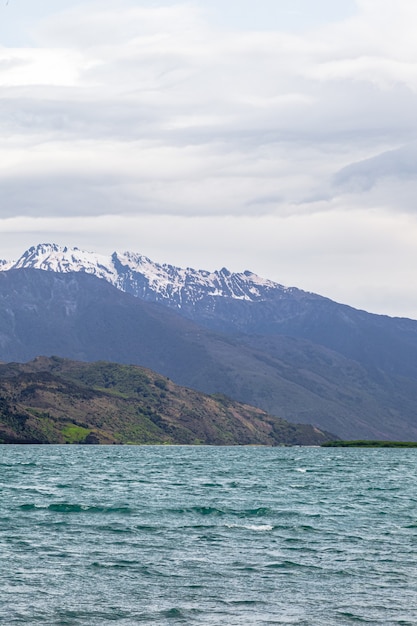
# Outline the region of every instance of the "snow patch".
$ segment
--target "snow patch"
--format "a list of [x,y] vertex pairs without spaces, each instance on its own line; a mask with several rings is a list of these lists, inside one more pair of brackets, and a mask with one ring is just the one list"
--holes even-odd
[[15,269],[31,268],[59,273],[84,272],[105,280],[119,289],[152,301],[164,301],[169,300],[179,308],[187,304],[192,304],[206,297],[217,298],[225,297],[237,300],[252,301],[266,300],[274,292],[284,293],[291,290],[271,281],[262,278],[247,270],[242,273],[232,273],[226,268],[212,272],[190,268],[185,269],[166,264],[158,264],[141,254],[127,251],[122,253],[116,252],[109,256],[103,255],[74,248],[62,247],[52,243],[45,243],[29,248],[16,262],[0,261],[0,271]]

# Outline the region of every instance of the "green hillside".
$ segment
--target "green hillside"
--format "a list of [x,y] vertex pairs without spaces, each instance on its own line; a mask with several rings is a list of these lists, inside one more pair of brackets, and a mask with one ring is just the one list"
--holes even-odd
[[104,362],[86,363],[57,358],[40,357],[26,364],[0,364],[0,443],[124,444],[199,444],[222,445],[317,445],[335,437],[308,425],[292,424],[250,406],[233,401],[222,395],[207,395],[176,385],[168,379],[144,368]]

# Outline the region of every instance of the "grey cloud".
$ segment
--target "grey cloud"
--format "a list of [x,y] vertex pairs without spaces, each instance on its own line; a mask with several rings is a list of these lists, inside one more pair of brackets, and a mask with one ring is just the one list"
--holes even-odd
[[[127,175],[103,173],[94,175],[79,173],[24,175],[0,179],[0,219],[22,216],[29,217],[69,217],[73,218],[112,215],[140,215],[207,216],[241,215],[254,212],[239,205],[233,205],[229,198],[222,198],[220,192],[217,201],[210,194],[213,183],[209,180],[204,183],[200,181],[183,181],[175,180],[162,182],[157,180],[152,180],[140,175],[136,177]],[[205,201],[193,202],[194,197],[205,197]]]
[[221,45],[216,53],[208,54],[209,42],[202,47],[193,42],[180,53],[169,48],[162,52],[155,47],[138,51],[138,45],[126,46],[120,55],[111,44],[100,61],[90,66],[88,54],[80,75],[80,84],[69,87],[2,88],[0,127],[3,132],[56,133],[74,140],[92,138],[119,137],[126,140],[152,136],[154,140],[177,144],[222,141],[238,147],[250,144],[259,146],[279,142],[348,146],[359,142],[363,145],[377,141],[396,142],[414,133],[417,95],[401,86],[383,91],[370,84],[360,83],[354,85],[349,81],[331,81],[320,83],[304,75],[301,66],[288,78],[285,68],[277,69],[274,64],[276,52],[249,55],[251,44],[242,38],[241,48],[228,59],[221,58]]
[[[20,216],[65,217],[94,216],[114,213],[123,209],[127,210],[133,199],[127,197],[124,188],[125,181],[109,176],[104,177],[84,176],[80,173],[76,175],[40,175],[36,177],[27,175],[0,180],[0,218],[6,218]],[[140,207],[140,198],[135,200]]]
[[43,90],[38,90],[34,97],[19,97],[13,93],[0,101],[0,132],[5,136],[12,134],[25,133],[26,136],[37,135],[39,141],[47,141],[52,132],[55,139],[66,139],[70,141],[118,137],[127,140],[149,135],[154,132],[159,120],[156,110],[136,102],[125,102],[119,99],[103,98],[96,97],[77,100],[71,90],[60,88],[54,90],[50,88]]
[[345,167],[335,174],[333,181],[334,186],[345,191],[369,191],[379,182],[389,178],[394,178],[405,181],[409,180],[413,181],[417,179],[417,144],[413,143],[397,149],[388,151],[371,158],[355,163]]
[[325,150],[338,145],[347,147],[351,144],[371,145],[376,142],[398,141],[414,132],[416,98],[397,106],[398,114],[393,115],[392,97],[382,98],[376,110],[370,92],[366,98],[361,93],[362,105],[350,115],[350,103],[335,89],[324,89],[320,99],[311,105],[282,107],[274,106],[257,107],[238,99],[233,104],[211,93],[195,98],[194,89],[191,83],[188,88],[180,94],[167,90],[159,93],[136,88],[123,95],[112,94],[98,89],[94,95],[75,88],[35,88],[31,90],[3,90],[3,97],[0,103],[0,132],[4,135],[22,132],[29,135],[45,133],[46,141],[50,132],[58,137],[76,141],[82,139],[119,138],[127,141],[147,137],[169,144],[207,143],[220,142],[237,147],[269,145],[286,142],[296,145],[322,145]]
[[258,207],[262,213],[264,210],[267,214],[270,210],[270,207],[275,207],[282,204],[285,200],[284,196],[276,194],[277,195],[261,195],[253,198],[246,203],[248,207]]
[[[336,43],[323,50],[318,41],[298,42],[307,51],[298,53],[295,40],[289,42],[277,34],[269,36],[268,43],[252,37],[250,33],[219,37],[200,22],[197,13],[183,6],[141,11],[128,10],[116,12],[107,4],[107,9],[97,13],[77,12],[55,19],[47,29],[46,42],[61,37],[61,30],[68,33],[70,45],[77,47],[77,36],[87,45],[86,62],[80,72],[82,88],[97,84],[97,100],[84,104],[98,120],[91,120],[91,130],[114,136],[119,132],[122,137],[130,124],[133,137],[139,135],[138,121],[143,120],[142,132],[149,130],[164,141],[191,141],[220,139],[237,144],[250,140],[259,145],[276,141],[321,142],[331,144],[373,141],[375,137],[396,141],[414,130],[417,95],[403,85],[397,83],[385,91],[366,80],[354,82],[351,78],[335,77],[328,79],[318,78],[309,69],[310,65],[319,66],[335,55],[349,58],[350,51],[340,52]],[[177,120],[201,116],[200,123],[179,128]],[[70,103],[76,119],[88,116],[80,103],[78,110]],[[206,126],[203,119],[211,115],[218,116],[217,122]],[[290,94],[299,94],[300,102],[285,100]],[[74,87],[71,94],[77,98],[78,87]],[[83,132],[90,132],[81,125]]]
[[[307,34],[304,40],[269,33],[261,38],[250,32],[229,34],[212,31],[189,6],[132,11],[128,2],[118,11],[107,2],[103,8],[82,8],[51,20],[40,32],[39,41],[45,45],[64,40],[79,57],[73,86],[52,86],[3,87],[0,102],[0,133],[3,138],[23,137],[19,164],[10,172],[5,165],[0,170],[2,209],[8,214],[53,215],[57,208],[66,215],[147,212],[187,215],[257,215],[322,210],[324,202],[330,210],[334,196],[353,191],[363,195],[385,176],[393,156],[359,163],[360,156],[414,137],[417,94],[400,83],[383,90],[366,80],[357,81],[337,73],[337,62],[331,77],[311,70],[326,64],[326,59],[349,57],[351,44],[345,48],[332,39],[322,42]],[[405,177],[407,156],[401,166],[397,167]],[[82,155],[87,143],[89,157]],[[26,159],[25,148],[33,151]]]

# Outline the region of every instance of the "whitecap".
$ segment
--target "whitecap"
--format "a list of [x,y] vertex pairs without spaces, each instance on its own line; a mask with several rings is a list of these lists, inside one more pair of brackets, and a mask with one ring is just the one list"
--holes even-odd
[[269,524],[255,525],[250,525],[226,524],[226,527],[231,528],[236,528],[255,531],[256,532],[269,532],[273,530],[273,526]]

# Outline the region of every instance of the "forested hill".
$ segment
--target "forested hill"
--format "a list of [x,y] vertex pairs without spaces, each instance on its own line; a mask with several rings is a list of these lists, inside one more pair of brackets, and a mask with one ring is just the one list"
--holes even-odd
[[331,435],[311,426],[292,424],[250,406],[235,402],[223,396],[210,396],[175,385],[172,381],[145,368],[104,362],[86,363],[72,361],[55,357],[51,358],[40,357],[26,364],[0,364],[0,443],[165,444],[258,445],[317,445],[331,439]]

